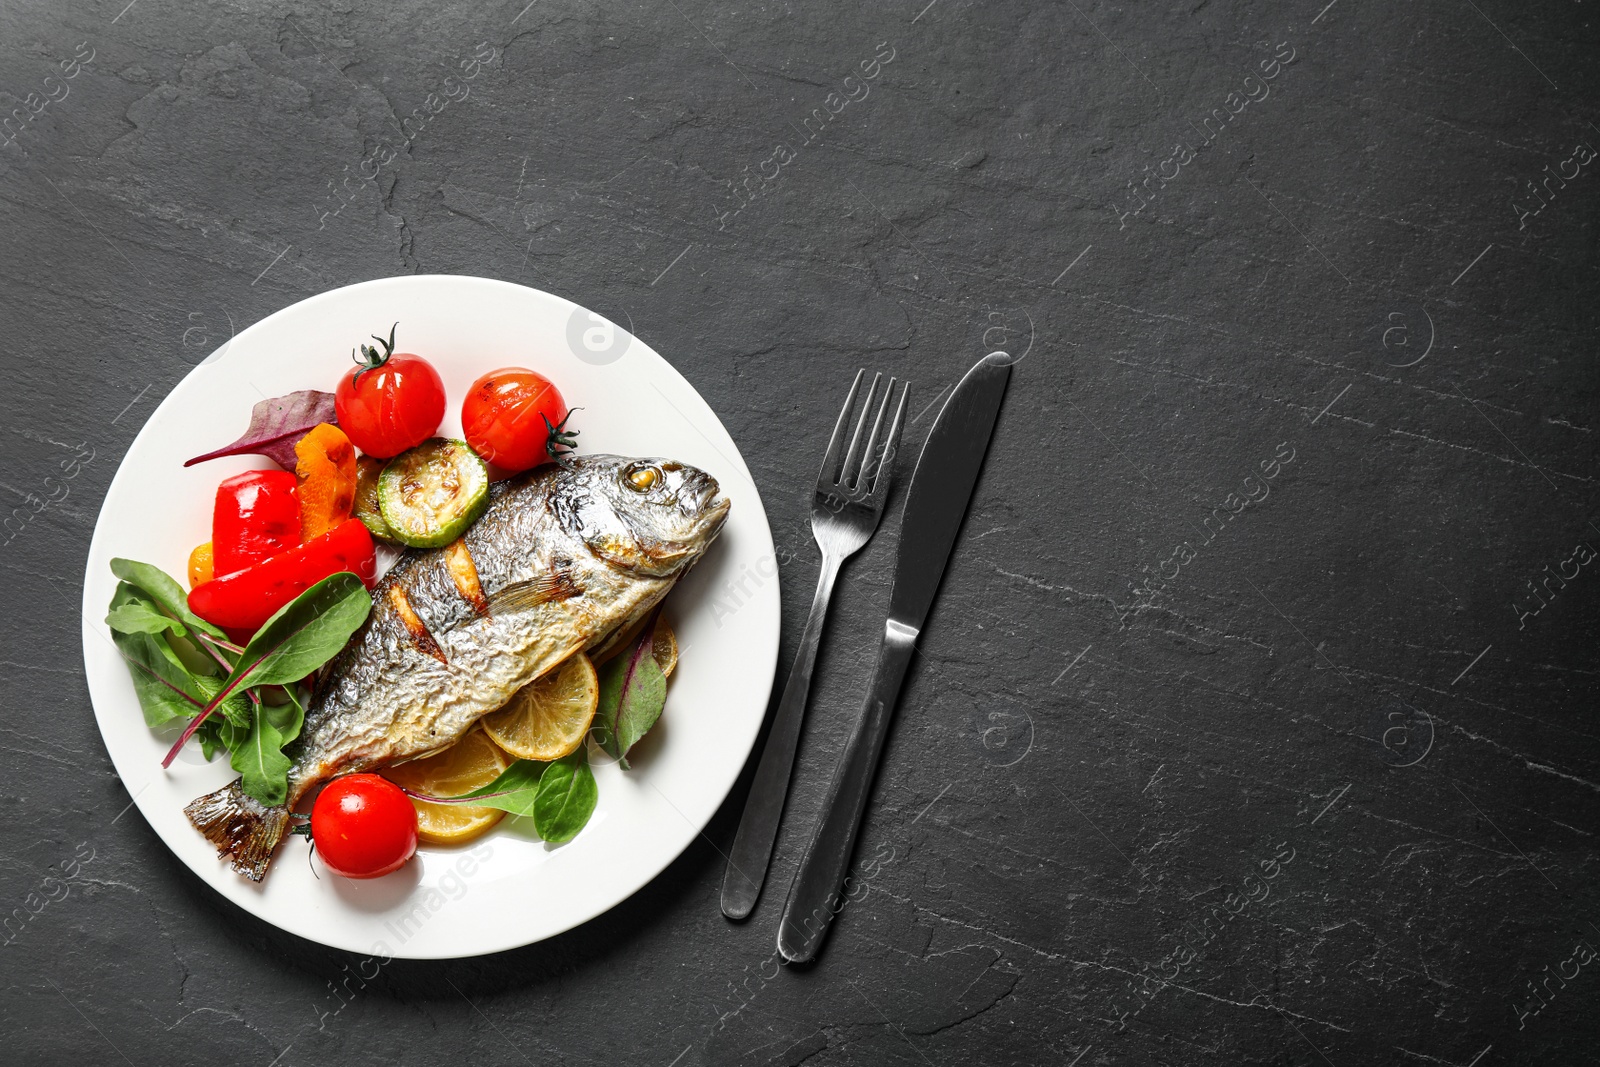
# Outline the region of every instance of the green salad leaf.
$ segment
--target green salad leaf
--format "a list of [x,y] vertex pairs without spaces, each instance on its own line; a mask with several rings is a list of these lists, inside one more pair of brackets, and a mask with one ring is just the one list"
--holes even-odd
[[195,733],[195,739],[200,742],[204,758],[209,761],[215,758],[218,753],[231,753],[243,744],[248,728],[248,724],[243,728],[236,727],[222,716],[216,716],[207,720]]
[[162,766],[169,766],[185,742],[224,700],[245,689],[268,685],[287,685],[301,680],[337,654],[370,613],[372,600],[360,578],[349,572],[339,572],[311,586],[267,620],[239,654],[230,673],[166,756]]
[[[222,719],[237,729],[247,729],[251,720],[251,702],[244,693],[235,692],[218,705],[217,711]],[[201,707],[210,702],[221,690],[223,680],[214,676],[200,675],[194,677],[195,686],[202,696]]]
[[124,634],[157,634],[170,631],[181,638],[188,633],[180,622],[160,612],[152,601],[137,599],[112,608],[104,620],[111,630]]
[[157,610],[156,602],[140,588],[123,580],[115,589],[107,619],[113,643],[129,665],[136,694],[147,725],[157,727],[180,718],[186,719],[196,714],[211,696],[180,658],[164,636],[165,628],[141,621],[124,629],[119,628],[118,621],[133,619],[143,620],[153,616],[173,622]]
[[653,654],[654,614],[628,651],[605,664],[599,669],[599,699],[593,729],[596,742],[625,769],[629,767],[626,757],[636,742],[655,725],[663,711],[666,694],[666,679]]
[[587,760],[587,749],[581,746],[577,751],[548,765],[540,778],[533,812],[535,829],[547,842],[564,843],[575,837],[589,821],[597,804],[598,788]]
[[465,803],[473,806],[497,808],[518,816],[532,816],[535,829],[543,839],[553,843],[563,843],[572,839],[587,824],[597,805],[598,788],[588,763],[586,747],[550,763],[521,759],[515,761],[491,783],[467,793],[451,797],[437,797],[406,790],[413,798],[432,803]]
[[[225,632],[195,616],[178,581],[152,565],[116,558],[111,569],[120,579],[106,618],[113,642],[128,663],[145,721],[151,728],[186,719],[187,726],[162,765],[167,767],[190,737],[197,737],[207,761],[227,750],[232,767],[241,773],[241,790],[269,807],[285,803],[290,761],[282,750],[299,736],[306,712],[296,684],[338,653],[371,611],[371,598],[357,575],[340,572],[310,587],[269,619],[242,650],[227,642]],[[211,659],[198,655],[186,637],[193,637]],[[184,652],[201,665],[193,670],[185,663]],[[215,674],[218,664],[227,676]]]
[[267,620],[246,645],[223,686],[228,692],[242,685],[283,685],[301,680],[337,654],[366,619],[373,601],[359,577],[350,572],[339,572],[311,586]]
[[187,596],[177,581],[155,566],[122,558],[113,558],[110,563],[111,571],[122,581],[139,589],[160,606],[163,611],[189,628],[222,639],[227,635],[220,629],[197,616],[189,609]]
[[187,719],[196,714],[205,703],[193,678],[160,636],[145,634],[124,634],[114,632],[112,638],[119,651],[128,662],[135,691],[147,726],[158,727],[177,719]]
[[548,765],[540,761],[517,759],[491,783],[465,794],[448,798],[423,798],[436,802],[472,802],[474,806],[498,808],[514,815],[526,816],[534,814],[534,806],[542,775]]
[[283,753],[283,748],[298,735],[304,720],[304,709],[290,689],[290,700],[279,706],[262,701],[253,709],[252,719],[238,744],[232,747],[230,764],[241,773],[241,788],[244,793],[270,807],[285,803],[287,790],[287,773],[292,763]]

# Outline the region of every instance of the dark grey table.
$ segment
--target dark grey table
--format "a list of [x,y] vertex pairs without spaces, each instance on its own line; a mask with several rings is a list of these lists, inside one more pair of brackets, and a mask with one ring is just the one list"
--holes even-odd
[[[1590,6],[1564,0],[1142,4],[913,1],[904,4],[492,3],[31,0],[0,11],[0,89],[9,112],[0,162],[5,528],[0,877],[3,1044],[6,1063],[873,1064],[1569,1064],[1597,1059],[1600,765],[1596,471],[1596,23]],[[887,589],[898,514],[846,573],[769,894],[747,925],[723,920],[716,895],[744,784],[694,845],[645,891],[551,942],[484,959],[380,968],[270,928],[225,903],[180,866],[134,812],[97,735],[81,673],[81,566],[105,487],[152,405],[235,329],[332,286],[416,271],[493,276],[551,290],[625,322],[683,371],[725,420],[762,487],[781,553],[786,666],[816,571],[805,498],[848,375],[861,364],[913,378],[911,455],[942,389],[990,348],[1023,354],[967,528],[908,684],[862,844],[866,873],[817,967],[793,974],[773,963],[774,917],[854,711]]]

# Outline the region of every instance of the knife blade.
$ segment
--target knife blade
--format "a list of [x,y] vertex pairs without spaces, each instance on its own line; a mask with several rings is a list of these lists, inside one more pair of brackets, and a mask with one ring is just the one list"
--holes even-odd
[[778,934],[778,951],[790,963],[803,963],[814,959],[838,910],[842,908],[847,871],[895,705],[919,635],[931,609],[984,462],[1014,362],[1005,352],[992,352],[967,372],[939,413],[917,463],[904,506],[889,614],[863,709],[836,768],[821,818],[790,888]]
[[904,506],[889,618],[919,631],[925,623],[981,470],[1011,372],[1011,358],[998,351],[987,356],[968,371],[938,415],[917,463]]

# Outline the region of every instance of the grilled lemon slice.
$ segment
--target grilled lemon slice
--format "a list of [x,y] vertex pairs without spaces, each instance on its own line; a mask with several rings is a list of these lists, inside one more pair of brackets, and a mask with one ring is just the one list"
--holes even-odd
[[[454,745],[437,754],[382,770],[383,776],[409,790],[438,797],[458,796],[489,784],[509,766],[509,760],[482,729],[472,729]],[[499,809],[461,804],[440,804],[411,799],[417,811],[419,840],[436,844],[457,844],[476,838],[497,824],[505,813]]]
[[[664,676],[670,676],[678,661],[678,648],[674,632],[664,618],[658,616],[652,636],[652,653]],[[599,662],[606,663],[630,650],[643,626],[642,621],[630,628],[624,637],[613,645],[611,649]]]
[[652,637],[652,654],[661,670],[664,677],[670,677],[678,661],[678,648],[674,631],[664,620],[658,618]]
[[518,691],[504,707],[483,717],[481,721],[486,734],[505,751],[520,758],[543,761],[558,759],[575,751],[582,743],[596,712],[598,701],[598,680],[594,665],[585,653],[577,652],[555,669]]

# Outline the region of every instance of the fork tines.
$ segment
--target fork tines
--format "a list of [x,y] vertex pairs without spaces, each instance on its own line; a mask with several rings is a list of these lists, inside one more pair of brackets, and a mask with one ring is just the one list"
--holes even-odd
[[[892,463],[902,424],[909,384],[891,377],[878,405],[870,432],[863,443],[863,435],[883,375],[875,374],[861,408],[848,448],[841,461],[841,451],[846,425],[854,407],[860,384],[865,374],[864,369],[858,371],[837,422],[824,459],[818,486],[830,486],[847,499],[859,501],[874,497],[873,502],[881,507],[883,495],[879,490],[887,488],[888,480],[880,476],[884,468]],[[879,440],[885,415],[893,398],[897,381],[900,385],[899,398],[887,436]]]

